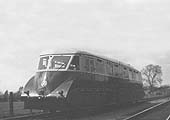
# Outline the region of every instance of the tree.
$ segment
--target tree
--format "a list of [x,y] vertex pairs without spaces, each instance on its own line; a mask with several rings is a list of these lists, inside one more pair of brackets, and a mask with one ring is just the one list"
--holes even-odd
[[157,65],[150,64],[150,65],[145,66],[141,71],[141,72],[143,76],[143,80],[144,84],[148,85],[149,88],[151,93],[152,93],[152,92],[155,86],[156,88],[157,85],[161,85],[162,81],[163,81],[161,77],[162,77],[162,73],[161,66]]

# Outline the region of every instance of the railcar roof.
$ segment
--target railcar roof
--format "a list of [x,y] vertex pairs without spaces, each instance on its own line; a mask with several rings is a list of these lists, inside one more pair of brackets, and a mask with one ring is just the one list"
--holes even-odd
[[73,54],[81,52],[78,50],[71,50],[73,49],[69,50],[71,49],[67,50],[62,50],[60,49],[56,51],[52,50],[43,51],[40,55],[40,56],[49,55],[55,55],[68,54]]
[[100,55],[91,53],[86,51],[76,50],[65,50],[53,51],[49,50],[51,51],[46,51],[40,54],[40,56],[51,55],[63,55],[61,54],[66,55],[77,54],[81,54],[86,55],[97,57],[101,59],[103,59],[111,61],[115,63],[121,64],[127,67],[135,70],[138,71],[138,70],[133,67],[129,64],[124,63],[115,59]]

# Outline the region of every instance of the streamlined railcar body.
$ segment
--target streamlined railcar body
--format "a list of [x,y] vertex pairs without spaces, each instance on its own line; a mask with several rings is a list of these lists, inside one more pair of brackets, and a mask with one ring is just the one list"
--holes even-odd
[[40,59],[38,69],[36,73],[28,82],[25,86],[24,91],[22,95],[22,99],[24,103],[26,109],[47,109],[53,111],[59,110],[61,111],[65,110],[98,107],[102,107],[106,105],[117,104],[122,104],[130,102],[135,102],[144,98],[144,92],[141,80],[141,73],[132,67],[121,62],[104,57],[102,57],[85,52],[79,51],[75,51],[77,52],[60,53],[46,54],[40,55]]

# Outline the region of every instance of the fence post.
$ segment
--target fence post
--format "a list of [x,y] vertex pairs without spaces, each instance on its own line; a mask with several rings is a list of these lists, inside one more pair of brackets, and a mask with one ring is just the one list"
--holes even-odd
[[11,117],[13,114],[13,92],[10,92],[9,101],[9,110]]
[[30,113],[32,114],[32,109],[30,109]]

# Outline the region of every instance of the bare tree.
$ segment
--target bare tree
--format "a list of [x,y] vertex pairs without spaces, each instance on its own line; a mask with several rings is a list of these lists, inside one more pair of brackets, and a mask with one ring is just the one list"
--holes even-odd
[[147,85],[149,86],[150,90],[150,92],[152,92],[154,87],[161,84],[163,80],[162,80],[161,76],[162,78],[162,73],[161,66],[157,65],[156,65],[151,64],[146,66],[142,69],[141,73],[142,71],[143,78],[143,82]]

